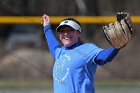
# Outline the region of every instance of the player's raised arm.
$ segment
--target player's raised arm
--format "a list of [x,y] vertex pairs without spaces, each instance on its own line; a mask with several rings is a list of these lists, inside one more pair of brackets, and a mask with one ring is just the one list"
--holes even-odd
[[117,21],[113,23],[111,23],[107,26],[105,26],[103,27],[105,35],[107,39],[113,47],[111,48],[109,48],[99,53],[97,57],[96,58],[95,62],[100,65],[103,65],[107,63],[107,62],[111,62],[112,59],[116,56],[120,49],[126,46],[131,39],[132,36],[134,32],[131,19],[129,13],[122,12],[118,12],[117,15]]
[[51,23],[50,19],[48,15],[44,14],[42,17],[42,19],[43,23],[41,24],[43,24],[45,36],[47,40],[48,45],[50,52],[51,53],[54,58],[55,56],[55,52],[56,48],[60,47],[60,45],[53,33],[51,27]]

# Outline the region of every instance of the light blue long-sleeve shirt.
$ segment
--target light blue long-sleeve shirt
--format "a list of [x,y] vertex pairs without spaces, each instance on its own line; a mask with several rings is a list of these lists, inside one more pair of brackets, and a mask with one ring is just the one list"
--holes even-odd
[[46,36],[50,52],[54,58],[55,59],[55,63],[53,69],[53,75],[54,89],[54,93],[95,93],[94,84],[94,78],[96,71],[97,65],[103,65],[107,63],[107,62],[111,62],[111,60],[115,57],[119,50],[120,49],[113,48],[113,47],[106,49],[102,49],[98,47],[94,44],[90,43],[86,43],[78,42],[70,47],[60,46],[59,42],[57,40],[52,32],[51,27],[49,26],[45,26],[44,29],[45,36]]

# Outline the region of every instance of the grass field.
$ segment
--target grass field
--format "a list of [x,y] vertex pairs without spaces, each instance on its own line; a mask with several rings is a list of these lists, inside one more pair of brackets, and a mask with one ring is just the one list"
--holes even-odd
[[[0,81],[0,93],[53,93],[53,87],[52,82],[51,80],[45,81],[17,81],[13,80],[15,81],[7,80],[9,81]],[[140,82],[138,81],[129,82],[127,81],[96,81],[95,83],[96,93],[140,93]]]
[[112,80],[108,81],[110,80],[106,81],[101,81],[97,80],[95,83],[96,93],[140,93],[140,81],[130,80]]

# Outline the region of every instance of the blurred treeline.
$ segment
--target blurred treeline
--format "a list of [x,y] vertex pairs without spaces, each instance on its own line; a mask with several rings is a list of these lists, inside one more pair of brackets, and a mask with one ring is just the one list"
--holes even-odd
[[[53,60],[49,53],[48,54],[48,49],[46,41],[43,32],[43,28],[41,24],[0,24],[0,79],[47,79],[52,77],[52,70]],[[132,15],[136,15],[139,16],[140,12],[140,0],[0,0],[0,16],[42,16],[44,13],[51,16],[69,16],[73,15],[78,16],[115,16],[118,11],[123,11],[128,12]],[[140,27],[139,24],[134,24],[135,32],[131,41],[125,48],[120,50],[120,52],[111,63],[109,63],[101,68],[98,69],[96,78],[103,79],[139,79],[140,75],[139,71],[140,61],[139,36],[140,32],[139,31]],[[106,48],[110,47],[110,45],[105,38],[102,29],[103,24],[82,24],[82,30],[83,30],[82,34],[84,42],[89,42],[96,43],[99,47]],[[55,27],[59,24],[52,24],[52,29],[55,30]]]

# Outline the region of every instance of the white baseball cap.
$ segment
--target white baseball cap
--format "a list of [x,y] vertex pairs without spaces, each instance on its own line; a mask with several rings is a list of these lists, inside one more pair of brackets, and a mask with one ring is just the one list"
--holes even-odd
[[66,20],[62,21],[56,29],[57,32],[59,32],[61,27],[64,26],[69,26],[76,30],[80,31],[81,33],[81,26],[77,23],[71,20]]

